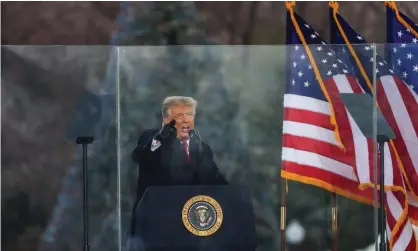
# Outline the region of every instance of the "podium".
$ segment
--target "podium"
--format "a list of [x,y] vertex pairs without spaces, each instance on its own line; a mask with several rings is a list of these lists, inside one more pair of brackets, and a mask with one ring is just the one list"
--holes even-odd
[[141,251],[168,251],[172,250],[195,251],[254,251],[256,247],[255,218],[249,191],[239,186],[162,186],[160,187],[149,187],[138,204],[134,213],[135,227],[135,236],[141,239],[142,245]]

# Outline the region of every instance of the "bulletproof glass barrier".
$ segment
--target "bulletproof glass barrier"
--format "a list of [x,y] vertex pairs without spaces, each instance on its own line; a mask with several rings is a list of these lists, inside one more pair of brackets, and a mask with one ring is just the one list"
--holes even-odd
[[[146,228],[138,239],[133,233],[138,225],[137,213],[149,212],[140,223],[156,235],[165,232],[161,241],[185,238],[193,242],[196,235],[204,245],[229,231],[231,222],[249,228],[255,224],[256,250],[302,250],[333,250],[337,245],[340,250],[360,250],[375,245],[378,228],[377,202],[379,194],[373,187],[375,168],[377,164],[377,146],[356,123],[372,127],[372,136],[377,134],[377,119],[370,107],[361,116],[366,122],[357,122],[340,95],[346,93],[358,94],[367,93],[374,97],[362,84],[355,60],[345,45],[234,46],[141,46],[118,47],[117,88],[117,136],[122,250],[152,250],[152,244],[147,243]],[[198,146],[198,152],[206,156],[204,163],[212,165],[208,147],[213,154],[213,160],[229,187],[242,189],[241,205],[249,205],[253,214],[240,214],[247,209],[234,208],[234,216],[228,213],[232,205],[220,195],[200,185],[220,187],[223,181],[212,179],[214,174],[200,165],[182,165],[176,155],[186,164],[187,154],[193,164],[193,144]],[[197,191],[194,195],[206,195],[214,197],[223,210],[223,223],[199,230],[198,223],[206,224],[196,208],[202,204],[210,208],[202,197],[194,204],[186,199],[194,197],[192,191]],[[186,110],[191,106],[171,105],[167,112],[163,108],[163,101],[170,96],[192,97],[198,103],[196,113]],[[173,119],[177,122],[173,126],[176,130],[170,142],[177,142],[177,147],[170,148],[171,154],[162,154],[165,141],[160,136],[172,134],[173,130],[161,130],[163,123],[169,123]],[[165,221],[180,225],[171,232],[154,230]],[[369,64],[376,50],[371,50],[367,57],[358,58],[360,63]],[[180,138],[190,136],[184,151],[180,143],[176,141],[176,134]],[[146,153],[135,155],[138,145]],[[377,66],[372,64],[371,76],[376,73]],[[209,216],[219,213],[214,206]],[[366,45],[351,45],[359,50]],[[199,236],[210,232],[210,238]],[[148,202],[152,196],[159,201]],[[176,192],[188,195],[176,197]],[[183,186],[191,187],[186,193]],[[366,100],[370,106],[375,101]]]
[[83,153],[82,146],[75,143],[78,137],[94,137],[94,141],[87,146],[88,216],[90,250],[116,250],[120,248],[118,206],[119,198],[117,188],[118,178],[115,100],[116,76],[112,67],[116,67],[116,47],[104,46],[2,46],[1,82],[2,104],[2,227],[3,231],[2,246],[5,250],[83,250]]
[[[391,240],[394,228],[408,205],[408,220],[414,225],[414,183],[412,152],[414,148],[413,137],[400,142],[405,131],[409,136],[414,124],[413,103],[404,98],[404,107],[399,106],[399,97],[379,95],[397,94],[394,90],[386,91],[384,81],[391,74],[379,75],[387,64],[392,66],[394,83],[407,83],[408,89],[399,87],[398,95],[415,98],[414,83],[414,65],[401,63],[413,59],[407,51],[400,60],[379,59],[390,50],[402,51],[404,45],[364,45],[351,45],[354,52],[343,45],[313,45],[306,48],[299,46],[167,46],[151,47],[61,46],[2,46],[2,150],[3,184],[2,210],[5,239],[1,245],[6,249],[22,249],[29,247],[41,250],[79,250],[83,245],[83,184],[82,147],[75,143],[77,137],[93,135],[95,141],[88,146],[89,214],[89,242],[91,250],[125,250],[129,243],[132,220],[138,200],[138,189],[138,165],[132,160],[132,153],[145,130],[154,128],[159,131],[163,122],[162,103],[166,96],[190,96],[198,101],[197,113],[192,116],[184,113],[178,118],[190,127],[193,118],[200,139],[210,148],[221,175],[232,186],[242,188],[245,192],[240,205],[249,205],[254,213],[234,220],[234,224],[255,225],[257,250],[280,250],[282,238],[288,250],[325,250],[338,244],[339,250],[363,249],[375,243],[379,219],[377,210],[370,205],[377,204],[379,193],[370,186],[376,179],[378,145],[364,139],[364,126],[370,123],[377,141],[378,117],[368,110],[355,128],[356,117],[341,97],[343,93],[368,94],[373,98],[374,110],[378,109],[395,133],[396,139],[388,143],[386,152],[397,159],[398,167],[385,169],[391,179],[385,177],[385,186],[405,186],[407,200],[402,198],[402,193],[391,191],[386,195],[397,199],[401,214],[387,210],[387,239]],[[232,217],[226,217],[230,202],[218,199],[225,212],[223,225],[212,237],[226,229]],[[174,179],[162,169],[154,173],[161,185],[168,185]],[[352,153],[367,146],[369,158]],[[411,118],[410,122],[392,126],[400,118]],[[402,171],[404,185],[399,184],[398,170]],[[185,181],[181,184],[196,188],[193,182]],[[338,243],[335,242],[334,229],[338,231]],[[155,213],[164,213],[163,209],[155,207]],[[180,231],[187,233],[186,223]],[[197,194],[211,193],[200,189]],[[341,113],[344,105],[349,113]],[[338,221],[332,220],[337,212]],[[167,161],[162,156],[159,162]],[[155,189],[153,194],[162,194]]]
[[[398,43],[376,44],[376,51],[375,76],[376,102],[383,115],[395,134],[395,138],[389,142],[385,156],[389,150],[392,161],[393,176],[390,169],[385,167],[385,182],[400,187],[401,193],[394,193],[397,199],[393,205],[386,209],[388,224],[388,228],[391,229],[393,224],[390,220],[390,217],[401,218],[408,209],[405,221],[406,226],[399,229],[399,238],[392,231],[387,231],[389,237],[395,236],[393,240],[393,246],[410,248],[414,235],[418,237],[418,130],[418,115],[417,111],[418,107],[417,103],[418,99],[418,51],[417,38],[407,29],[398,31],[393,30],[391,36],[395,36]],[[401,211],[401,216],[396,213],[395,204],[400,205]]]

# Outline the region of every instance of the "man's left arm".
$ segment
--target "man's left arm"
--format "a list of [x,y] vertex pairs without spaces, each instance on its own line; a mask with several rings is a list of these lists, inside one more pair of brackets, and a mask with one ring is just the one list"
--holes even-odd
[[205,175],[206,173],[205,181],[211,185],[226,185],[230,184],[228,182],[223,176],[220,172],[214,160],[213,152],[212,151],[208,144],[202,142],[202,153],[204,156],[203,161],[203,165],[204,165],[206,170]]

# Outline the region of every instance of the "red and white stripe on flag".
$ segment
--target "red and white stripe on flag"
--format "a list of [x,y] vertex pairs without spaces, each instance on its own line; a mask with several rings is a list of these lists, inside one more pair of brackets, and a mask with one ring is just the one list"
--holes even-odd
[[[373,143],[372,139],[367,139],[362,133],[354,120],[344,106],[339,97],[339,93],[364,93],[364,92],[354,77],[345,75],[337,75],[327,81],[326,87],[335,111],[336,119],[339,128],[342,141],[348,155],[352,157],[352,165],[362,187],[373,187],[374,168],[373,165]],[[408,210],[409,206],[407,190],[395,151],[394,144],[391,142],[384,145],[384,152],[385,183],[386,199],[385,204],[387,211],[388,232],[390,237],[390,245],[393,250],[416,250],[416,241],[411,222],[408,216]],[[380,184],[379,178],[377,183]],[[379,163],[376,164],[379,168]]]
[[381,110],[386,119],[394,131],[397,137],[393,142],[402,164],[401,169],[404,175],[410,203],[410,211],[409,215],[414,224],[418,225],[418,138],[418,96],[406,83],[396,77],[391,75],[387,75],[378,79],[377,84],[377,99]]
[[[325,82],[332,101],[341,137],[345,148],[343,152],[334,136],[333,127],[330,123],[331,110],[328,102],[308,97],[291,94],[285,94],[284,101],[283,146],[282,157],[283,163],[282,170],[283,177],[318,186],[359,201],[369,203],[373,200],[372,190],[373,164],[373,145],[371,140],[366,139],[339,99],[339,93],[364,93],[354,78],[346,75],[337,75]],[[385,165],[386,174],[385,178],[387,194],[386,201],[388,233],[392,250],[416,250],[416,243],[411,224],[407,216],[408,202],[402,176],[393,151],[390,146],[386,144]],[[364,190],[358,189],[361,184]]]
[[284,99],[283,137],[282,158],[282,168],[281,177],[293,180],[307,184],[314,185],[357,201],[369,204],[373,204],[373,192],[369,190],[362,190],[358,188],[359,181],[351,165],[350,157],[341,150],[339,145],[334,136],[333,127],[330,122],[331,111],[329,102],[301,95],[291,94],[285,94]]

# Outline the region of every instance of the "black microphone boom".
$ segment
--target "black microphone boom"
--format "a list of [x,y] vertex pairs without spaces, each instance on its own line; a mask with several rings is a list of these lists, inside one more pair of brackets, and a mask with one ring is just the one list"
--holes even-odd
[[200,154],[203,151],[201,142],[201,138],[199,132],[196,130],[192,130],[194,129],[190,130],[188,134],[189,134],[189,138],[193,140],[198,144],[198,149]]

